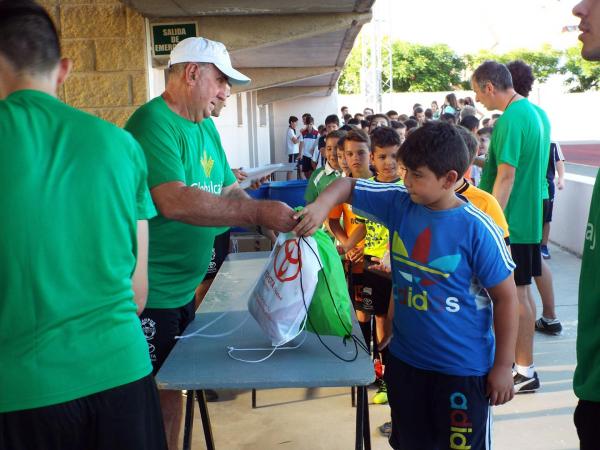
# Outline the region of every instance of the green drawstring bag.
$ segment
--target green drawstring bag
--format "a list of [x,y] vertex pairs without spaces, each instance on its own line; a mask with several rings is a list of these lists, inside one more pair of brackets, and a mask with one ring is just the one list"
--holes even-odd
[[319,272],[317,284],[308,311],[307,330],[320,335],[325,335],[345,337],[352,334],[351,303],[343,268],[339,255],[330,237],[322,230],[318,230],[313,236],[317,244],[317,250],[323,266]]

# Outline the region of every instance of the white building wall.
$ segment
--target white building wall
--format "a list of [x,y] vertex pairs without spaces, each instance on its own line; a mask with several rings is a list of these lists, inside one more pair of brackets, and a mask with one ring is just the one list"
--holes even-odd
[[[530,95],[530,100],[544,109],[548,115],[552,126],[552,138],[560,142],[581,141],[598,141],[597,125],[598,121],[597,112],[600,101],[600,91],[581,93],[565,93],[563,88],[552,83],[541,85],[535,85]],[[418,93],[408,92],[405,93],[384,94],[382,100],[382,112],[384,113],[391,109],[410,115],[414,104],[419,103],[428,108],[434,99],[441,108],[447,92],[434,92]],[[362,112],[365,107],[373,107],[366,103],[361,95],[338,95],[337,112],[343,106],[348,106],[351,114]],[[471,91],[454,91],[458,99],[469,96],[475,99],[475,94]],[[477,104],[477,108],[490,117],[492,116],[481,104]]]

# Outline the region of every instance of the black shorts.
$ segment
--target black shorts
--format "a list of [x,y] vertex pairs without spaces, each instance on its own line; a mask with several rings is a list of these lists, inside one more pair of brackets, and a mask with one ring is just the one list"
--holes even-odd
[[216,275],[222,264],[229,253],[230,241],[230,232],[229,230],[215,237],[212,252],[211,260],[208,267],[204,280],[213,279]]
[[304,172],[308,172],[312,170],[312,158],[307,156],[305,156],[303,155],[301,163],[303,173]]
[[543,223],[548,223],[552,221],[553,206],[554,202],[555,194],[555,186],[553,182],[548,182],[549,190],[549,198],[544,200],[543,201]]
[[352,263],[350,266],[348,273],[348,277],[349,293],[356,310],[357,305],[360,301],[363,284],[363,273],[353,273],[352,268]]
[[580,399],[574,413],[574,421],[580,442],[580,450],[596,450],[598,447],[598,426],[600,423],[600,402],[595,402],[583,400]]
[[360,300],[355,307],[364,312],[374,314],[377,316],[385,316],[388,310],[392,285],[392,281],[385,273],[370,269],[368,268],[375,263],[369,256],[364,256],[364,271],[362,275],[362,289],[360,295]]
[[404,450],[419,449],[446,449],[450,448],[480,450],[491,448],[491,434],[492,416],[489,400],[486,396],[487,376],[454,376],[415,368],[403,362],[388,352],[384,378],[387,385],[388,401],[391,409],[392,431],[389,441],[392,448]]
[[540,244],[516,244],[512,243],[510,247],[513,260],[516,265],[514,272],[515,285],[519,286],[530,285],[533,277],[541,276],[541,259]]
[[290,163],[297,162],[299,155],[300,154],[297,153],[293,154],[289,154],[288,157],[288,162]]
[[167,450],[167,445],[157,390],[152,376],[148,375],[136,381],[117,387],[74,400],[54,405],[38,408],[5,413],[0,413],[0,449],[23,450],[39,449],[50,450],[79,450],[83,449],[106,450]]
[[161,309],[157,308],[146,308],[140,316],[141,325],[148,344],[150,357],[153,368],[153,375],[157,375],[156,374],[166,359],[176,342],[175,337],[181,335],[189,324],[193,321],[195,314],[195,301],[193,298],[190,302],[178,308]]

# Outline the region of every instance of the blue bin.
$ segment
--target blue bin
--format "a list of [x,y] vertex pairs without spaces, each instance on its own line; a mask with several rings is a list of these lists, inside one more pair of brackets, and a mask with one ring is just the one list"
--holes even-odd
[[300,206],[305,206],[305,201],[304,196],[308,181],[306,180],[289,180],[291,181],[270,182],[269,197],[272,200],[278,200],[287,204],[292,208]]
[[258,200],[265,200],[269,198],[269,184],[271,183],[264,183],[257,189],[249,189],[251,188],[246,189],[246,193],[252,198]]

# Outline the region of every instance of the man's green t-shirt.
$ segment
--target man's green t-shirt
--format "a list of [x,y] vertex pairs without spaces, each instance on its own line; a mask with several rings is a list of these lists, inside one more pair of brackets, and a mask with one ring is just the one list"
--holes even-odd
[[320,193],[324,191],[327,186],[340,177],[340,173],[332,168],[327,162],[325,166],[318,169],[312,174],[307,184],[307,187],[304,196],[307,204],[314,202]]
[[597,239],[597,231],[600,226],[600,174],[596,179],[593,192],[586,230],[579,285],[577,344],[577,363],[573,383],[575,393],[578,398],[589,401],[600,402],[600,286],[598,282],[598,271],[600,267],[600,248]]
[[492,194],[499,164],[508,164],[516,169],[513,187],[507,204],[504,211],[509,227],[511,243],[520,244],[535,244],[541,242],[542,232],[542,201],[544,194],[544,179],[547,166],[550,141],[546,138],[551,134],[545,128],[544,121],[531,103],[526,99],[521,99],[510,104],[495,124],[487,157],[479,187]]
[[126,132],[104,121],[66,105],[50,95],[38,91],[22,90],[13,93],[0,103],[0,209],[4,214],[0,226],[0,413],[52,405],[80,398],[138,380],[152,372],[147,347],[136,312],[131,279],[136,265],[137,245],[137,220],[153,217],[155,212],[147,187],[145,158],[139,144]]
[[[179,181],[190,187],[201,189],[215,195],[220,195],[222,190],[236,181],[228,163],[214,122],[209,118],[197,123],[187,120],[171,110],[160,95],[142,106],[134,113],[125,126],[142,145],[148,164],[148,184],[151,189],[163,183]],[[210,261],[215,236],[224,229],[220,228],[195,226],[165,218],[160,214],[149,222],[149,251],[148,274],[149,281],[148,308],[177,308],[191,301],[196,288],[206,273]]]

